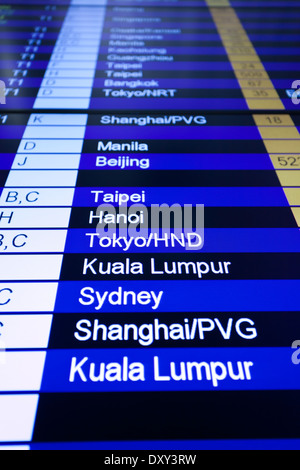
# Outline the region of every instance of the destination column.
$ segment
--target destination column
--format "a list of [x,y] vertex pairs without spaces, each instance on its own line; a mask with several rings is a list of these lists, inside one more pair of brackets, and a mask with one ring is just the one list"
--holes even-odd
[[229,60],[224,53],[224,48],[218,35],[216,27],[208,9],[203,8],[165,8],[161,5],[149,8],[143,5],[129,6],[107,8],[99,54],[99,58],[90,105],[90,109],[125,110],[137,109],[142,110],[185,110],[247,109],[247,105],[231,67]]

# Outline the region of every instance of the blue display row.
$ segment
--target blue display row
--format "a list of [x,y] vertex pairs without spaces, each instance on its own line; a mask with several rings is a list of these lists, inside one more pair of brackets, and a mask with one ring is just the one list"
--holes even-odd
[[[196,281],[120,281],[65,281],[59,283],[54,311],[58,313],[93,312],[177,312],[185,311],[190,312],[205,311],[209,312],[226,311],[300,311],[300,298],[296,295],[300,288],[300,280],[206,280],[202,278]],[[277,269],[282,269],[279,265]]]
[[200,188],[190,187],[186,188],[182,187],[154,188],[149,187],[145,188],[125,188],[120,187],[116,188],[104,187],[92,188],[76,188],[73,203],[73,207],[98,206],[102,204],[109,204],[115,206],[129,206],[132,204],[142,204],[146,206],[167,204],[171,206],[173,204],[188,204],[192,205],[201,204],[219,207],[227,206],[236,207],[248,206],[253,207],[290,206],[281,187],[235,187],[234,189],[230,187],[212,187]]
[[[227,253],[250,252],[270,252],[300,252],[300,233],[299,228],[205,228],[204,233],[205,237],[201,252],[208,253]],[[108,247],[107,241],[101,245],[95,231],[86,229],[74,229],[68,229],[65,253],[137,253],[141,252],[145,253],[158,252],[164,253],[171,252],[186,252],[186,248],[174,240],[167,245],[164,241],[155,241],[154,239],[147,244],[147,239],[142,248],[137,245],[141,242],[136,243],[128,238],[125,242],[112,239]]]
[[[157,450],[212,450],[300,450],[300,439],[218,439],[214,440],[208,439],[203,440],[190,440],[136,441],[111,441],[99,442],[95,441],[81,442],[69,442],[33,443],[29,446],[31,450],[112,450],[148,450],[152,451]],[[153,455],[152,460],[155,463]]]
[[68,392],[143,391],[198,390],[291,390],[300,388],[299,365],[293,363],[292,354],[299,354],[290,348],[232,348],[202,348],[135,350],[124,349],[112,350],[78,350],[74,349],[64,350],[49,350],[47,353],[43,378],[40,392]]

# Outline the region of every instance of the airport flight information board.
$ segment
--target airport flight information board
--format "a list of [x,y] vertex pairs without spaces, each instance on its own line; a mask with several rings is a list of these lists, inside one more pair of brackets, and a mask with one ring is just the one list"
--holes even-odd
[[251,2],[246,0],[166,1],[119,0],[15,1],[0,5],[0,154],[0,449],[196,450],[201,449],[299,449],[300,327],[300,62],[300,4],[296,1]]

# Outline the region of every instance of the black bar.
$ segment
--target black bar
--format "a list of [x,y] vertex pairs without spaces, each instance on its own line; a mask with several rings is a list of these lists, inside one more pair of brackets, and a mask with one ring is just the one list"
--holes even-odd
[[[99,186],[106,187],[116,187],[120,186],[128,187],[132,186],[159,187],[224,187],[279,187],[281,186],[275,171],[269,170],[192,170],[145,170],[141,172],[140,170],[132,170],[125,172],[121,170],[108,170],[104,171],[84,170],[78,171],[77,187],[95,187]],[[178,148],[176,152],[180,153],[182,149]],[[165,150],[162,143],[160,149]],[[157,150],[150,148],[154,152]],[[174,141],[174,149],[176,145]]]
[[[295,331],[300,331],[300,312],[206,312],[159,312],[159,315],[151,313],[121,313],[103,313],[99,314],[87,313],[83,314],[73,313],[69,315],[54,312],[50,336],[49,349],[88,349],[143,348],[150,348],[225,347],[290,347],[295,338]],[[167,336],[164,329],[159,329],[159,335],[151,341],[151,327],[154,334],[159,325],[186,325],[186,319],[191,326],[194,319],[202,319],[205,328],[212,324],[204,320],[210,319],[214,324],[214,328],[210,331],[205,332],[201,340],[198,329],[193,340],[182,339],[178,333]],[[141,325],[145,325],[135,339],[133,329],[131,329],[126,340],[122,334],[121,339],[116,338],[116,325],[124,326],[126,324],[135,324],[138,329]],[[87,328],[93,333],[93,329],[103,324],[107,327],[107,331],[103,328],[99,329],[97,335],[89,337],[75,326],[83,319],[89,322],[80,325]],[[231,326],[229,340],[224,336],[218,326],[217,318],[226,333]],[[79,341],[74,335],[75,331],[81,336]],[[246,318],[246,321],[239,321]]]
[[[270,228],[274,227],[279,228],[297,228],[297,224],[290,207],[205,207],[204,212],[204,220],[205,228]],[[90,212],[96,215],[96,207],[89,208],[73,207],[72,209],[69,228],[96,228],[99,221],[95,218],[89,224]],[[101,176],[105,178],[105,172],[101,172]],[[124,186],[124,183],[113,184],[116,185]],[[150,224],[148,229],[151,229]]]
[[299,279],[300,253],[253,253],[203,254],[199,252],[192,253],[154,253],[148,254],[124,253],[120,254],[108,253],[65,254],[63,261],[60,279],[65,280],[174,280],[181,280],[232,279]]
[[299,423],[300,419],[299,390],[275,391],[253,391],[177,392],[146,392],[134,393],[130,392],[88,393],[83,394],[77,393],[40,394],[38,410],[33,438],[34,442],[43,441],[134,440],[199,439],[237,439],[300,438]]

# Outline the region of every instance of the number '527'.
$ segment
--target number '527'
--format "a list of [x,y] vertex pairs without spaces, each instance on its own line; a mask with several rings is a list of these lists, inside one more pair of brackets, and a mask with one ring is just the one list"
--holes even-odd
[[300,157],[294,157],[290,156],[292,157],[278,157],[278,161],[281,166],[288,166],[286,165],[293,166],[299,166],[300,162],[299,164]]

